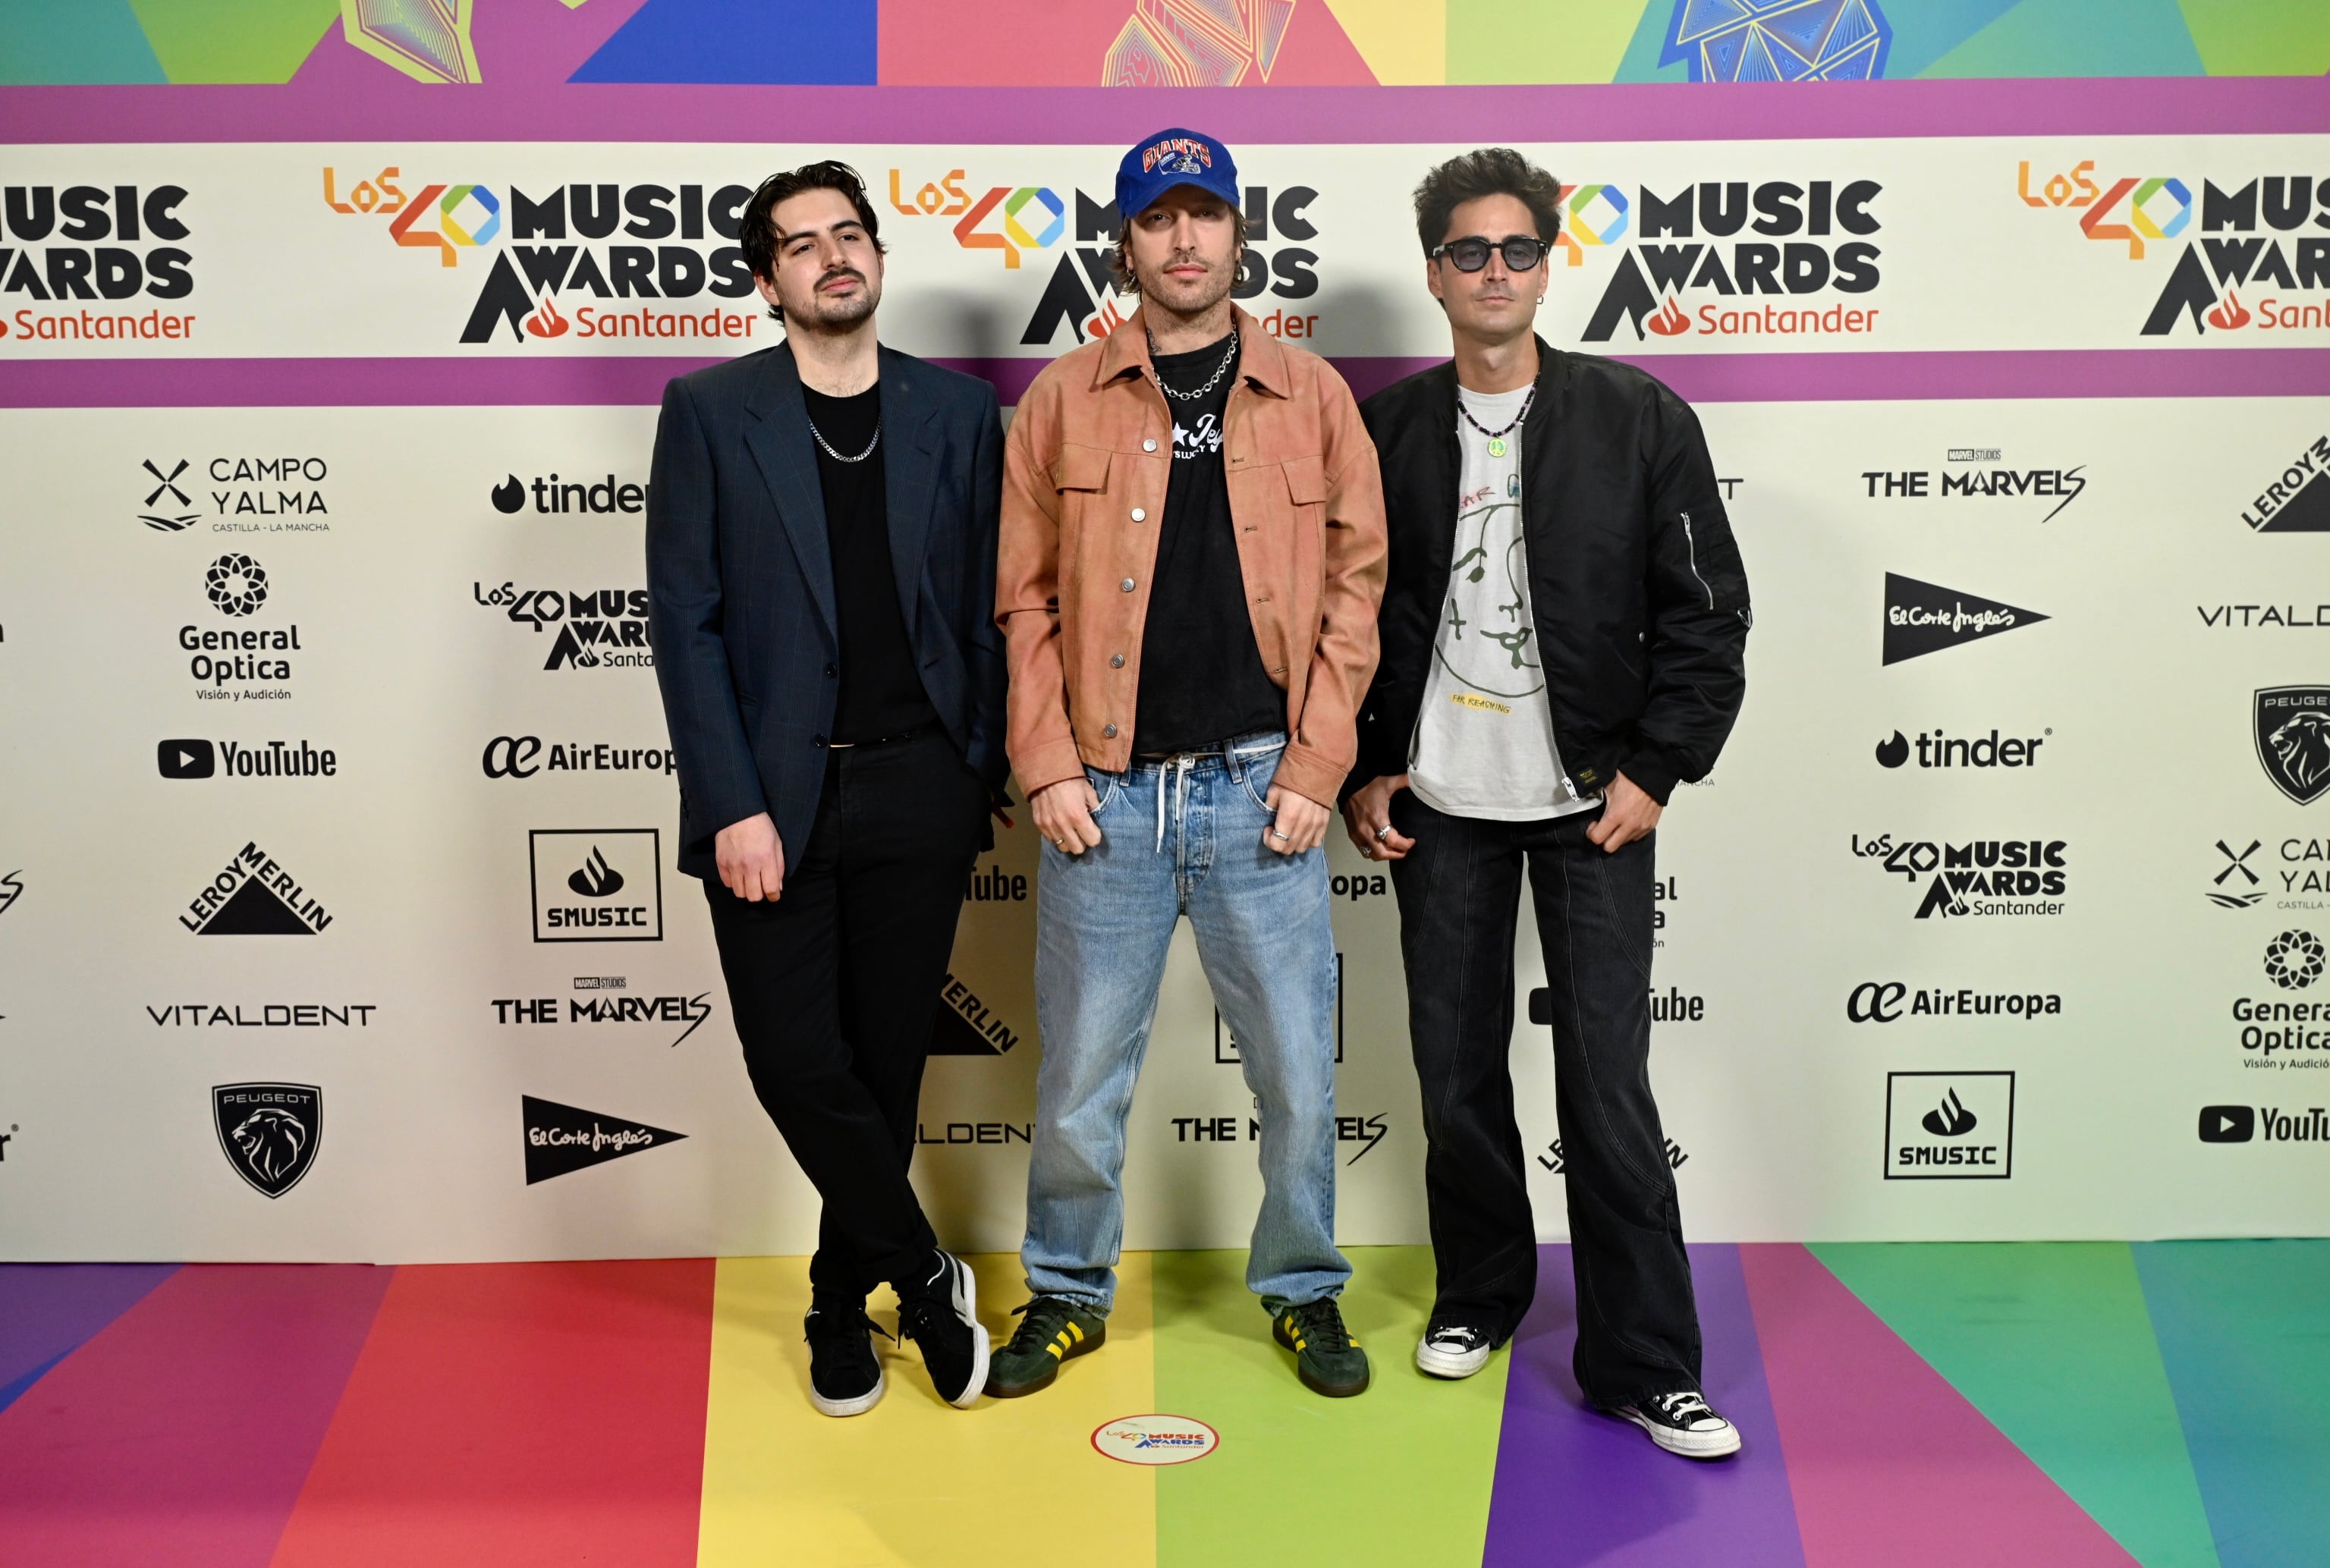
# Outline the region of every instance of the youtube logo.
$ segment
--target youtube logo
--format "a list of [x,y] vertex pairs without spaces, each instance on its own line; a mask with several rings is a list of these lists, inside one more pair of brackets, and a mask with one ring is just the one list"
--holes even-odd
[[2245,1105],[2215,1105],[2202,1108],[2199,1115],[2198,1129],[2200,1140],[2205,1143],[2245,1143],[2252,1140],[2256,1131],[2256,1115],[2254,1108]]
[[213,778],[216,771],[216,751],[212,741],[201,739],[175,739],[161,741],[157,746],[157,766],[161,778],[175,779],[200,779]]

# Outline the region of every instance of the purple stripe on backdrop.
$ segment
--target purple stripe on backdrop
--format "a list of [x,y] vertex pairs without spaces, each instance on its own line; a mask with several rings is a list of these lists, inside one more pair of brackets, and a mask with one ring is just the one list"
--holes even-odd
[[2330,81],[2319,77],[1998,80],[1774,84],[1674,84],[1167,90],[574,84],[505,71],[469,89],[420,84],[368,61],[365,71],[308,71],[285,86],[16,87],[3,90],[15,144],[344,140],[751,142],[1000,145],[1125,144],[1168,120],[1199,124],[1233,144],[1437,143],[1472,137],[1483,126],[1510,141],[1724,141],[1763,138],[2315,133],[2330,122]]
[[1576,1307],[1569,1247],[1541,1246],[1537,1299],[1513,1342],[1483,1562],[1485,1568],[1661,1568],[1675,1563],[1720,1563],[1730,1568],[1804,1568],[1776,1422],[1774,1417],[1737,1247],[1702,1244],[1689,1249],[1702,1324],[1707,1395],[1744,1433],[1742,1454],[1721,1463],[1690,1464],[1660,1455],[1635,1427],[1586,1410],[1569,1368]]
[[24,1392],[26,1379],[47,1369],[110,1324],[175,1271],[176,1264],[28,1264],[0,1266],[0,1411]]
[[[711,358],[669,356],[479,358],[61,359],[19,360],[0,366],[0,407],[616,406],[656,404],[668,378],[715,363]],[[1643,366],[1694,402],[2330,395],[2330,349],[2278,348],[1826,354],[1614,355]],[[1006,406],[1016,403],[1046,359],[940,358],[937,363],[992,381]],[[1360,398],[1435,361],[1425,358],[1343,356],[1333,361]]]
[[0,1416],[0,1562],[52,1568],[119,1568],[123,1564],[167,1564],[171,1568],[266,1568],[394,1270],[360,1266],[184,1267],[82,1347]]

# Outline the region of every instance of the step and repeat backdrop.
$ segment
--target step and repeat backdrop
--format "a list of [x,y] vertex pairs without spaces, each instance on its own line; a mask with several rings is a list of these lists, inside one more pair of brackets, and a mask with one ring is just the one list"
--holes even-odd
[[[10,481],[0,551],[0,1254],[10,1258],[478,1259],[802,1252],[816,1204],[747,1087],[698,886],[675,871],[676,791],[646,616],[642,519],[661,374],[777,343],[734,242],[744,197],[770,169],[833,154],[867,172],[889,248],[885,340],[995,378],[1008,406],[1043,362],[1126,319],[1106,269],[1117,146],[412,140],[14,146],[0,184],[0,429]],[[1660,836],[1653,1071],[1690,1232],[1701,1240],[2319,1234],[2330,1218],[2330,136],[1980,137],[1522,145],[1565,182],[1566,223],[1539,324],[1556,344],[1667,371],[1700,407],[1757,602],[1747,708],[1713,777],[1677,792]],[[1238,145],[1253,244],[1238,295],[1267,331],[1333,357],[1363,392],[1445,353],[1406,194],[1428,165],[1472,143],[1321,146]],[[1024,807],[971,876],[922,1110],[915,1176],[952,1245],[1017,1246],[1039,1052],[1030,977],[1037,849]],[[1131,1125],[1128,1246],[1242,1245],[1258,1197],[1252,1100],[1184,931]],[[1422,1141],[1388,880],[1338,838],[1329,850],[1338,911],[1341,1236],[1351,1243],[1423,1242]],[[1523,910],[1512,1063],[1542,1233],[1566,1227],[1541,961]]]

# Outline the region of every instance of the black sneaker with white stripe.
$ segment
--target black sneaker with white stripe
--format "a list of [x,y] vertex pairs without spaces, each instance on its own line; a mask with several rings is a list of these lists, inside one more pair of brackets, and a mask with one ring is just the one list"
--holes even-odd
[[958,1259],[942,1251],[933,1251],[927,1278],[918,1283],[893,1281],[900,1286],[899,1324],[901,1336],[917,1343],[936,1391],[952,1405],[966,1409],[977,1401],[990,1371],[989,1332],[977,1319],[975,1279]]
[[1470,1376],[1482,1369],[1496,1346],[1495,1336],[1482,1324],[1458,1315],[1435,1311],[1416,1348],[1415,1358],[1420,1371],[1444,1379],[1459,1379]]
[[865,1314],[862,1300],[837,1306],[826,1303],[814,1304],[803,1322],[810,1357],[810,1397],[815,1409],[830,1417],[848,1417],[867,1412],[880,1402],[886,1391],[885,1376],[870,1340],[872,1334],[883,1332]]
[[1640,1426],[1662,1449],[1689,1458],[1705,1459],[1723,1458],[1738,1452],[1742,1443],[1737,1429],[1710,1407],[1699,1391],[1688,1389],[1648,1396],[1636,1404],[1615,1407],[1609,1413]]

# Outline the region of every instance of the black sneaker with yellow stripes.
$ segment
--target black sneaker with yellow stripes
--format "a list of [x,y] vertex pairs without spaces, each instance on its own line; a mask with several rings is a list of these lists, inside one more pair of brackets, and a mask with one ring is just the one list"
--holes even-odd
[[1370,1384],[1370,1365],[1365,1352],[1345,1327],[1335,1299],[1328,1298],[1272,1311],[1274,1336],[1279,1344],[1295,1354],[1297,1373],[1305,1386],[1326,1397],[1349,1397],[1363,1393]]
[[1052,1384],[1063,1362],[1099,1348],[1105,1341],[1105,1319],[1069,1299],[1039,1296],[1014,1310],[1023,1319],[1009,1344],[992,1355],[986,1389],[989,1397],[1009,1398],[1036,1393]]

